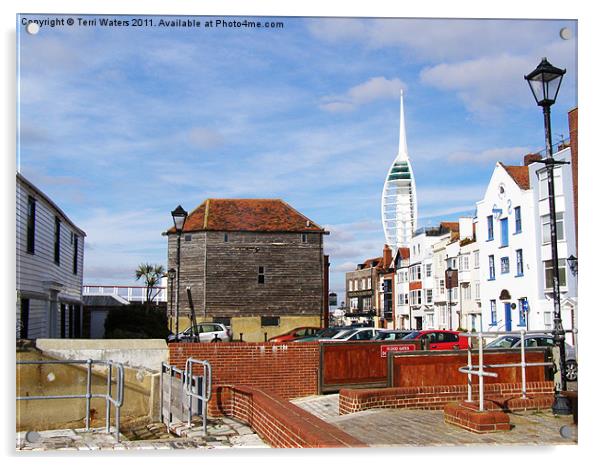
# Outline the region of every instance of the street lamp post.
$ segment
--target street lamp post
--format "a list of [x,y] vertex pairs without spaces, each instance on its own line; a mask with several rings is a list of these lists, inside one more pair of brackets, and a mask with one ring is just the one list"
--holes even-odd
[[554,327],[554,341],[559,353],[558,368],[560,372],[560,382],[555,383],[555,399],[552,408],[553,412],[558,415],[572,414],[569,401],[561,392],[566,390],[565,361],[565,334],[562,324],[560,300],[560,286],[558,256],[557,231],[554,180],[554,166],[560,164],[566,164],[566,162],[554,161],[551,134],[550,109],[555,102],[565,70],[557,68],[550,64],[544,57],[535,70],[525,76],[538,106],[543,107],[546,149],[546,159],[540,161],[546,165],[550,221],[550,229],[553,275]]
[[445,272],[446,276],[446,282],[448,294],[448,309],[449,321],[449,325],[448,329],[452,331],[452,286],[453,272],[454,270],[450,267],[448,267]]
[[173,332],[173,283],[176,276],[176,271],[174,268],[170,268],[167,273],[168,275],[170,286],[170,300],[169,315],[170,319],[169,324],[169,328],[170,332]]
[[171,212],[177,237],[176,267],[176,326],[175,331],[177,343],[179,340],[179,307],[180,285],[180,267],[181,245],[181,237],[188,214],[180,205],[174,210]]

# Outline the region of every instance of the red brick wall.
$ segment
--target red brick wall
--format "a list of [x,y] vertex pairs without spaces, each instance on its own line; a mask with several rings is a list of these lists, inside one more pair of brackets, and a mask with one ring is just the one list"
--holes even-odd
[[314,342],[285,344],[269,343],[228,342],[230,343],[169,343],[170,358],[168,362],[184,370],[186,360],[190,357],[211,362],[213,384],[234,384],[266,389],[286,399],[318,394],[319,343]]
[[[448,352],[444,353],[431,352],[427,354],[405,355],[395,355],[393,361],[392,387],[407,387],[453,385],[459,385],[467,383],[467,375],[459,372],[459,368],[467,365],[467,351],[458,351],[453,353]],[[498,373],[498,378],[488,377],[483,378],[485,383],[516,383],[521,382],[521,370],[519,366],[510,368],[493,368],[484,370]],[[485,352],[484,359],[484,364],[520,363],[520,353],[516,351],[510,352]],[[546,381],[545,367],[526,367],[527,381]],[[526,362],[543,362],[545,357],[545,350],[526,351]],[[473,366],[478,365],[478,354],[473,353],[472,362]],[[473,377],[473,381],[477,381],[478,377]]]
[[273,447],[284,448],[332,447],[365,447],[367,445],[334,426],[329,424],[297,406],[267,391],[243,386],[223,386],[216,386],[209,408],[209,413],[213,416],[227,415],[238,419],[246,423],[265,441]]
[[[467,400],[468,386],[464,385],[411,387],[375,389],[341,389],[339,397],[339,414],[345,414],[375,408],[411,408],[435,410],[441,410],[447,403]],[[495,398],[520,397],[522,385],[518,383],[485,384],[484,391],[486,398]],[[532,396],[550,396],[554,390],[553,381],[527,383],[527,395]],[[478,382],[473,385],[473,400],[478,400]]]

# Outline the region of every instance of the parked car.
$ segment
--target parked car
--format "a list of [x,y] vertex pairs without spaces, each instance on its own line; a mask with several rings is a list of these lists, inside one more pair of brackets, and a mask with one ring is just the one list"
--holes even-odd
[[[575,351],[574,347],[565,342],[565,376],[568,381],[577,381],[578,368]],[[486,349],[515,348],[520,348],[521,344],[521,338],[517,335],[505,335],[496,339],[485,346]],[[542,334],[525,334],[525,344],[526,348],[535,347],[554,347],[553,335],[541,333]]]
[[295,339],[302,338],[310,336],[314,336],[322,328],[316,327],[301,327],[290,330],[286,333],[268,339],[268,342],[276,342],[280,343],[285,342],[289,342]]
[[373,340],[381,332],[375,328],[367,327],[363,327],[361,328],[357,328],[349,329],[340,333],[329,339],[331,341],[352,341]]
[[411,330],[380,330],[380,332],[375,338],[375,340],[387,341],[404,339],[403,338],[412,332]]
[[293,340],[293,342],[308,342],[320,340],[325,340],[329,339],[338,334],[344,331],[351,329],[350,327],[330,327],[322,329],[312,336],[303,337]]
[[460,333],[456,331],[444,330],[421,330],[419,331],[414,331],[404,337],[403,340],[418,340],[428,341],[430,350],[448,350],[469,349],[469,341],[467,336],[460,336]]
[[219,323],[201,323],[196,326],[198,334],[198,340],[194,334],[192,326],[179,333],[179,339],[173,334],[168,336],[168,342],[173,342],[177,340],[184,342],[214,342],[231,341],[232,335],[231,329],[223,324]]

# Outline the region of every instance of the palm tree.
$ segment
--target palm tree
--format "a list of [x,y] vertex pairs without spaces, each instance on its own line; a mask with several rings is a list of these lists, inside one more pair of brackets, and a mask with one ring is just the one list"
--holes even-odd
[[155,298],[157,293],[153,294],[153,289],[160,284],[160,280],[166,275],[163,265],[152,265],[148,263],[140,264],[135,273],[137,280],[144,278],[146,289],[146,299],[147,307],[149,307],[151,301]]

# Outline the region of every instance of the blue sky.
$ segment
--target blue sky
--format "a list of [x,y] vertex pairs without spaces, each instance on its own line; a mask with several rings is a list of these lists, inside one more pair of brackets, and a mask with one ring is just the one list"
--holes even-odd
[[[567,111],[577,105],[576,72],[577,26],[575,21],[274,18],[284,23],[284,29],[161,28],[43,27],[37,35],[29,35],[19,26],[19,169],[54,200],[87,233],[84,274],[85,283],[135,283],[133,272],[140,262],[166,263],[166,240],[160,235],[171,223],[170,212],[178,203],[190,211],[208,197],[280,197],[329,230],[325,248],[331,259],[331,288],[342,297],[345,274],[366,258],[381,254],[384,237],[380,220],[380,196],[384,178],[398,147],[399,89],[403,87],[408,147],[417,182],[419,225],[432,225],[474,212],[474,204],[483,195],[496,160],[520,165],[523,154],[543,148],[543,118],[523,78],[545,55],[554,65],[568,69],[557,104],[552,108],[554,140],[568,136]],[[564,41],[558,34],[562,27],[570,27],[574,38]]]

